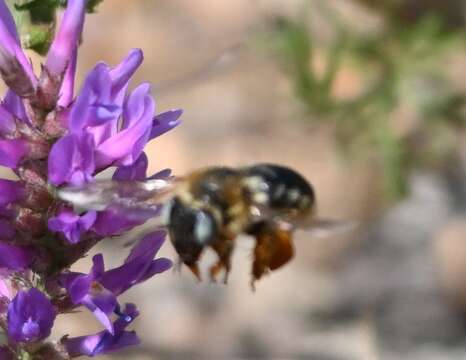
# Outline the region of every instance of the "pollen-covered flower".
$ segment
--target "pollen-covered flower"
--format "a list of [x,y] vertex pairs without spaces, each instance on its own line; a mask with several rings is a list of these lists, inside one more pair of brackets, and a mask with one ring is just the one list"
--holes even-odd
[[[14,20],[4,0],[0,0],[0,75],[9,88],[0,103],[0,165],[13,170],[17,180],[0,179],[0,326],[8,336],[8,345],[0,344],[0,358],[42,358],[50,349],[62,359],[83,355],[93,356],[114,351],[140,341],[134,332],[125,330],[139,313],[131,303],[121,310],[118,297],[130,288],[171,267],[171,260],[155,257],[165,238],[164,231],[148,234],[138,241],[122,265],[105,271],[102,253],[93,257],[93,265],[88,273],[76,273],[69,270],[74,263],[86,255],[93,246],[107,237],[124,232],[158,214],[158,206],[130,215],[116,207],[93,211],[82,212],[54,196],[57,187],[93,182],[100,172],[114,167],[114,181],[135,181],[170,176],[170,170],[163,170],[152,176],[147,176],[148,159],[143,149],[148,142],[178,125],[182,110],[176,109],[156,114],[150,83],[143,83],[128,91],[131,78],[143,61],[142,50],[134,49],[115,67],[101,62],[88,72],[78,93],[74,93],[78,49],[85,17],[86,0],[69,0],[56,34],[39,74],[35,75],[30,61],[21,47]],[[71,338],[64,337],[60,344],[45,341],[51,332],[56,315],[69,313],[78,308],[88,309],[100,321],[105,330],[94,335]]]

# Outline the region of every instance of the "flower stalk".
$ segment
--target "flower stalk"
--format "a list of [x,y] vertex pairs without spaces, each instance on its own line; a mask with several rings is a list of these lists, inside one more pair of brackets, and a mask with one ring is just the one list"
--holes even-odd
[[[143,60],[142,50],[132,49],[121,63],[115,66],[99,63],[88,73],[79,92],[74,93],[78,49],[88,3],[84,0],[69,0],[38,77],[34,72],[26,53],[21,46],[14,20],[4,0],[0,0],[0,74],[9,89],[0,103],[0,165],[11,169],[17,176],[16,180],[0,179],[0,325],[6,341],[0,343],[0,359],[68,359],[80,356],[95,356],[140,343],[136,333],[126,329],[139,314],[135,304],[120,304],[118,297],[132,287],[171,267],[171,260],[155,257],[167,234],[161,231],[150,233],[137,241],[123,264],[115,269],[105,269],[103,254],[94,255],[92,267],[88,273],[70,272],[70,266],[86,255],[93,246],[111,236],[120,234],[147,220],[149,216],[135,220],[114,209],[98,211],[78,212],[69,204],[54,197],[52,188],[94,182],[97,174],[110,168],[116,169],[114,180],[145,180],[148,161],[143,149],[147,143],[178,125],[181,111],[177,109],[156,115],[150,84],[143,83],[128,93],[128,84]],[[61,339],[49,340],[55,319],[76,310],[90,311],[102,325],[102,332],[74,337],[64,333]]]

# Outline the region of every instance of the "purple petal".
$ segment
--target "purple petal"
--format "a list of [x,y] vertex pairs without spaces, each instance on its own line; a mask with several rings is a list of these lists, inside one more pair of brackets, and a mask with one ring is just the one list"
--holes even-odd
[[15,202],[21,199],[24,195],[24,188],[19,181],[16,181],[4,179],[0,179],[0,206],[4,206],[10,203]]
[[[149,83],[143,83],[133,90],[126,100],[124,105],[123,120],[121,130],[126,129],[132,126],[137,123],[146,110],[145,107],[146,100],[150,95],[151,88]],[[154,110],[155,108],[155,102],[154,104]]]
[[142,214],[128,214],[127,209],[123,209],[116,207],[111,207],[97,214],[97,218],[92,229],[101,236],[110,236],[120,234],[133,228],[134,227],[142,224],[154,215],[145,212]]
[[2,103],[3,107],[18,119],[25,123],[29,122],[24,105],[23,100],[11,90],[8,90]]
[[139,258],[148,256],[152,260],[157,253],[159,251],[165,240],[166,232],[162,230],[146,234],[133,248],[128,256],[125,260],[125,264],[126,263],[136,260]]
[[0,135],[4,136],[7,135],[11,134],[15,131],[16,127],[16,125],[13,117],[11,113],[4,108],[4,107],[0,105]]
[[143,152],[135,162],[131,165],[118,167],[113,175],[112,179],[119,181],[132,181],[136,180],[138,181],[142,181],[146,179],[146,174],[148,166],[148,160],[147,155]]
[[134,331],[125,331],[126,328],[139,314],[136,308],[133,304],[128,304],[114,324],[115,334],[113,335],[107,331],[103,331],[93,335],[70,338],[64,338],[62,341],[67,351],[71,357],[86,356],[94,356],[96,355],[110,353],[132,345],[136,345],[140,343],[140,341]]
[[167,267],[168,264],[165,260],[154,265],[153,259],[163,242],[165,237],[165,232],[159,231],[147,235],[134,247],[122,266],[105,272],[100,281],[104,287],[110,290],[117,295],[121,294],[133,286],[147,279],[151,276],[170,268],[171,264]]
[[16,168],[21,159],[28,153],[28,148],[25,142],[22,140],[12,139],[14,140],[0,140],[0,166],[4,166],[10,168]]
[[70,296],[72,302],[77,305],[81,303],[88,293],[91,285],[94,279],[91,275],[86,275],[82,274],[84,275],[77,276],[68,284],[67,289],[68,293]]
[[64,73],[66,68],[72,61],[73,56],[79,44],[79,41],[83,26],[85,12],[86,0],[68,0],[68,4],[63,16],[61,23],[49,50],[45,65],[51,74],[58,76],[62,76]]
[[114,334],[114,329],[113,324],[111,320],[111,316],[116,308],[118,303],[114,294],[97,283],[93,283],[90,294],[83,299],[80,303],[89,309],[94,315],[99,322],[112,334]]
[[171,176],[172,170],[168,168],[161,170],[158,172],[147,178],[150,179],[165,179]]
[[93,257],[93,265],[89,274],[88,275],[82,274],[76,275],[76,273],[72,273],[64,274],[62,278],[63,284],[67,289],[71,299],[74,304],[80,304],[90,291],[92,283],[100,278],[104,271],[104,265],[103,258],[102,254],[98,254]]
[[19,40],[14,24],[14,20],[5,3],[4,0],[0,0],[0,59],[0,68],[7,70],[11,70],[11,65],[14,59],[16,59],[20,68],[14,71],[22,71],[25,77],[34,88],[37,84],[37,80],[33,72],[32,66],[20,47]]
[[142,152],[143,148],[149,137],[152,118],[155,107],[155,103],[150,93],[150,88],[148,84],[142,84],[132,92],[125,105],[125,110],[126,118],[124,122],[123,129],[107,140],[97,146],[96,159],[96,164],[98,168],[102,168],[113,163],[126,166],[131,164],[139,157]]
[[80,92],[78,95],[70,113],[69,128],[71,133],[81,134],[84,128],[89,125],[89,122],[92,121],[90,111],[90,106],[97,103],[104,104],[111,104],[110,100],[111,86],[111,81],[109,73],[109,69],[107,65],[103,63],[99,63],[88,74]]
[[150,140],[163,134],[177,126],[182,122],[179,119],[183,112],[183,110],[179,109],[171,110],[157,115],[153,118],[152,130],[150,136]]
[[80,239],[82,234],[89,230],[95,221],[97,215],[95,211],[90,211],[82,215],[78,215],[74,213],[71,209],[62,209],[55,217],[51,217],[48,222],[48,226],[51,231],[59,232],[63,233],[67,240],[72,244],[78,243]]
[[77,47],[72,54],[63,79],[61,87],[59,93],[59,98],[56,106],[63,108],[67,108],[71,103],[73,99],[74,91],[74,86],[76,70],[77,62]]
[[137,69],[143,61],[143,52],[139,49],[132,49],[124,60],[117,66],[110,70],[110,74],[112,81],[112,95],[117,102],[121,105],[123,101],[125,91],[129,81]]
[[4,243],[0,243],[0,268],[4,268],[12,270],[17,271],[23,270],[30,266],[34,259],[35,253],[28,247],[12,245]]
[[91,268],[91,273],[94,279],[100,279],[102,275],[103,275],[105,270],[105,266],[103,256],[102,254],[97,254],[92,258],[93,263],[92,270]]
[[150,265],[146,270],[143,276],[139,279],[138,283],[144,282],[145,281],[149,279],[155,275],[166,271],[170,269],[173,265],[173,263],[170,259],[166,258],[158,258],[160,259],[153,260]]
[[12,16],[7,6],[4,1],[5,0],[0,0],[0,21],[3,22],[6,28],[10,34],[12,38],[14,38],[17,42],[19,45],[19,37],[16,29],[16,25]]
[[76,135],[71,134],[64,137],[57,141],[53,146],[50,153],[48,161],[48,167],[49,181],[55,185],[60,185],[64,183],[69,183],[73,185],[80,185],[91,180],[94,170],[94,158],[93,153],[94,145],[93,140],[91,135],[84,135],[81,139]]
[[104,336],[105,336],[105,332],[101,332],[94,335],[83,336],[71,338],[66,338],[62,339],[62,342],[66,348],[67,352],[72,358],[82,356],[94,356],[94,351],[98,346],[101,342]]
[[110,103],[109,104],[101,103],[95,103],[89,106],[89,117],[87,122],[87,126],[91,126],[93,127],[97,126],[102,125],[111,121],[119,118],[122,112],[121,107]]
[[19,291],[8,307],[8,336],[15,341],[26,342],[37,341],[45,338],[49,336],[55,319],[56,313],[49,299],[40,291],[34,288],[24,291]]

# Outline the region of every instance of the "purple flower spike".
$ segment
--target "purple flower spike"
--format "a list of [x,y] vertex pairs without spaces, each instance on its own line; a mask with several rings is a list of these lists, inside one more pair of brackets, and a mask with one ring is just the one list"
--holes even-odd
[[[50,47],[45,65],[51,75],[62,77],[66,69],[73,61],[73,57],[75,58],[78,45],[83,26],[85,12],[86,0],[68,0],[68,4],[53,42]],[[72,77],[74,77],[74,73],[73,71]]]
[[96,211],[90,211],[81,216],[76,214],[70,209],[63,209],[56,216],[49,219],[48,224],[49,229],[53,231],[63,233],[66,238],[71,244],[75,244],[79,242],[82,234],[89,230],[94,223],[96,219]]
[[30,266],[33,261],[34,257],[34,252],[30,248],[2,243],[0,243],[0,268],[16,271],[23,270]]
[[[119,181],[138,181],[170,177],[168,169],[147,177],[148,159],[143,149],[149,141],[177,126],[182,110],[172,110],[155,115],[155,103],[149,83],[137,84],[132,92],[128,92],[129,83],[144,59],[141,49],[132,49],[120,63],[112,67],[101,61],[88,73],[78,94],[74,94],[78,51],[88,0],[67,0],[67,6],[38,77],[33,72],[32,64],[23,51],[13,17],[6,0],[0,0],[0,76],[7,85],[7,91],[0,103],[0,166],[11,168],[18,181],[0,179],[0,322],[8,337],[0,347],[0,360],[12,360],[23,354],[47,358],[64,357],[91,356],[109,353],[139,343],[138,335],[125,329],[139,315],[136,307],[130,303],[122,310],[118,301],[119,296],[132,287],[172,267],[170,259],[155,257],[167,235],[161,231],[148,234],[138,241],[122,265],[106,271],[102,254],[94,255],[92,267],[88,273],[70,272],[71,266],[90,251],[91,247],[109,237],[129,230],[160,214],[163,207],[159,204],[132,211],[116,202],[102,211],[77,212],[59,195],[62,190],[89,184],[91,191],[99,173],[111,167],[117,168],[112,179]],[[48,340],[56,315],[68,313],[79,307],[86,307],[103,326],[105,330],[92,335],[73,338],[63,337],[60,344]]]
[[34,287],[26,291],[19,291],[8,307],[8,335],[13,341],[20,342],[32,342],[44,339],[49,336],[55,319],[56,313],[50,301],[45,294]]
[[92,357],[98,355],[105,354],[117,351],[129,346],[137,345],[141,342],[134,331],[125,331],[126,327],[140,314],[134,304],[126,304],[124,310],[120,313],[119,318],[115,321],[114,326],[115,331],[113,335],[107,331],[103,331],[93,335],[84,336],[72,338],[64,338],[62,342],[71,357],[87,356]]

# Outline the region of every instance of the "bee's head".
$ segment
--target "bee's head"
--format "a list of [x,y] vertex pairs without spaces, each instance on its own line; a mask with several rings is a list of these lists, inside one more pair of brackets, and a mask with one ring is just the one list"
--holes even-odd
[[217,225],[213,216],[210,212],[206,210],[193,208],[184,204],[176,198],[172,202],[170,211],[169,228],[172,242],[182,261],[188,265],[192,265],[196,262],[204,248],[212,243],[216,237],[218,232]]
[[261,207],[266,207],[274,212],[292,214],[292,216],[299,216],[307,214],[313,209],[315,201],[315,196],[313,188],[305,178],[295,171],[289,168],[282,166],[270,164],[259,164],[245,169],[245,183],[253,203]]

